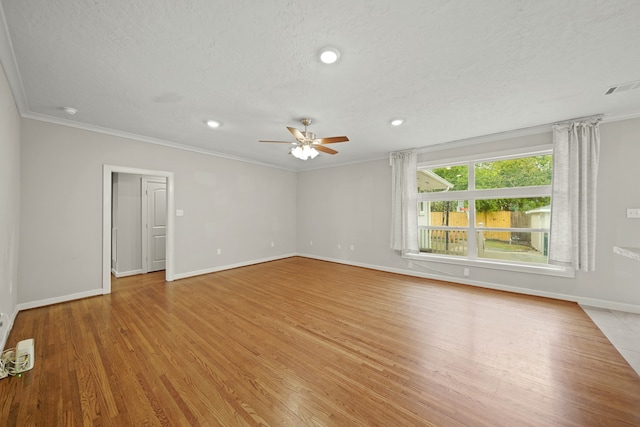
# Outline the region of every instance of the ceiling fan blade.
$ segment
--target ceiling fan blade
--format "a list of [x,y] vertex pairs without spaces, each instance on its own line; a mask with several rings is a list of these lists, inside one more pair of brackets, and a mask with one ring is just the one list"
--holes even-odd
[[294,142],[286,141],[278,141],[264,140],[260,140],[257,142],[270,143],[282,143],[291,144],[295,144]]
[[304,141],[305,139],[304,135],[298,129],[291,127],[287,127],[287,128],[293,135],[298,141]]
[[313,147],[319,151],[329,154],[333,154],[332,155],[339,153],[337,151],[332,149],[318,144],[314,144]]
[[313,141],[319,144],[326,144],[335,143],[346,142],[350,140],[345,136],[338,136],[336,137],[320,138]]

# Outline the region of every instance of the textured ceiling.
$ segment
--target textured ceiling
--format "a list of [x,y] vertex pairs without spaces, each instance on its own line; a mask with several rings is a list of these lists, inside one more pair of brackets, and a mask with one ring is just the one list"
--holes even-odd
[[[0,55],[22,115],[47,120],[63,120],[165,143],[300,170],[384,157],[391,151],[442,143],[602,113],[609,119],[640,115],[640,89],[604,95],[609,86],[640,79],[640,0],[463,1],[385,0],[266,1],[158,0],[1,0],[9,36]],[[257,139],[293,140],[285,126],[302,127],[298,120],[304,116],[315,120],[310,129],[320,137],[347,135],[351,142],[331,145],[341,153],[334,156],[324,154],[306,163],[287,154],[289,145],[257,143]],[[341,52],[340,61],[332,65],[320,64],[315,54],[324,46],[336,46]],[[213,131],[203,123],[209,118],[221,121],[223,126]],[[401,127],[391,127],[388,122],[397,116],[407,120]],[[65,115],[62,106],[78,108],[76,116]]]

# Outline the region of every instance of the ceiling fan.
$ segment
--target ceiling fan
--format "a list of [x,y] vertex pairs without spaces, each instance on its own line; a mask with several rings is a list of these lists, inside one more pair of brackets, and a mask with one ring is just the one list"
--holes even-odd
[[321,152],[333,155],[337,153],[337,151],[324,146],[323,144],[346,142],[350,140],[345,136],[340,136],[324,138],[316,138],[315,133],[308,131],[307,127],[311,124],[312,120],[304,117],[301,122],[304,126],[304,133],[293,127],[286,127],[293,135],[298,142],[260,140],[259,142],[274,143],[283,143],[296,145],[290,150],[289,154],[292,154],[293,156],[302,160],[313,159]]

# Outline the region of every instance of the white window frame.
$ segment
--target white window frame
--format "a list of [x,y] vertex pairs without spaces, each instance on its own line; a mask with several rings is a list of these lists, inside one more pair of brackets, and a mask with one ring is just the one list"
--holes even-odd
[[[426,253],[404,253],[402,257],[413,260],[446,263],[501,270],[567,277],[574,277],[576,272],[571,268],[552,265],[488,259],[477,257],[477,233],[479,229],[476,225],[475,216],[475,201],[481,199],[543,197],[550,197],[552,192],[551,185],[475,190],[475,163],[504,160],[523,157],[529,157],[553,154],[553,148],[552,144],[528,147],[512,150],[487,153],[479,155],[450,158],[421,162],[417,164],[418,169],[430,169],[449,166],[468,165],[469,190],[426,193],[418,193],[418,202],[467,200],[469,205],[469,227],[447,227],[429,226],[428,229],[462,230],[467,232],[468,255],[465,257]],[[517,232],[550,232],[546,228],[521,228]],[[490,231],[513,231],[513,229],[500,229],[492,227]]]

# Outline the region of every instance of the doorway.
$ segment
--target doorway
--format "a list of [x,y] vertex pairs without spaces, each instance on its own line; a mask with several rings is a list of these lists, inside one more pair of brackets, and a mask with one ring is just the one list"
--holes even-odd
[[163,239],[166,245],[165,254],[165,281],[174,281],[174,219],[172,214],[174,205],[174,196],[173,189],[174,181],[173,172],[142,169],[109,165],[104,165],[103,172],[103,272],[102,282],[103,294],[109,294],[111,291],[111,270],[112,248],[112,184],[113,174],[120,173],[164,177],[166,181],[166,237]]

